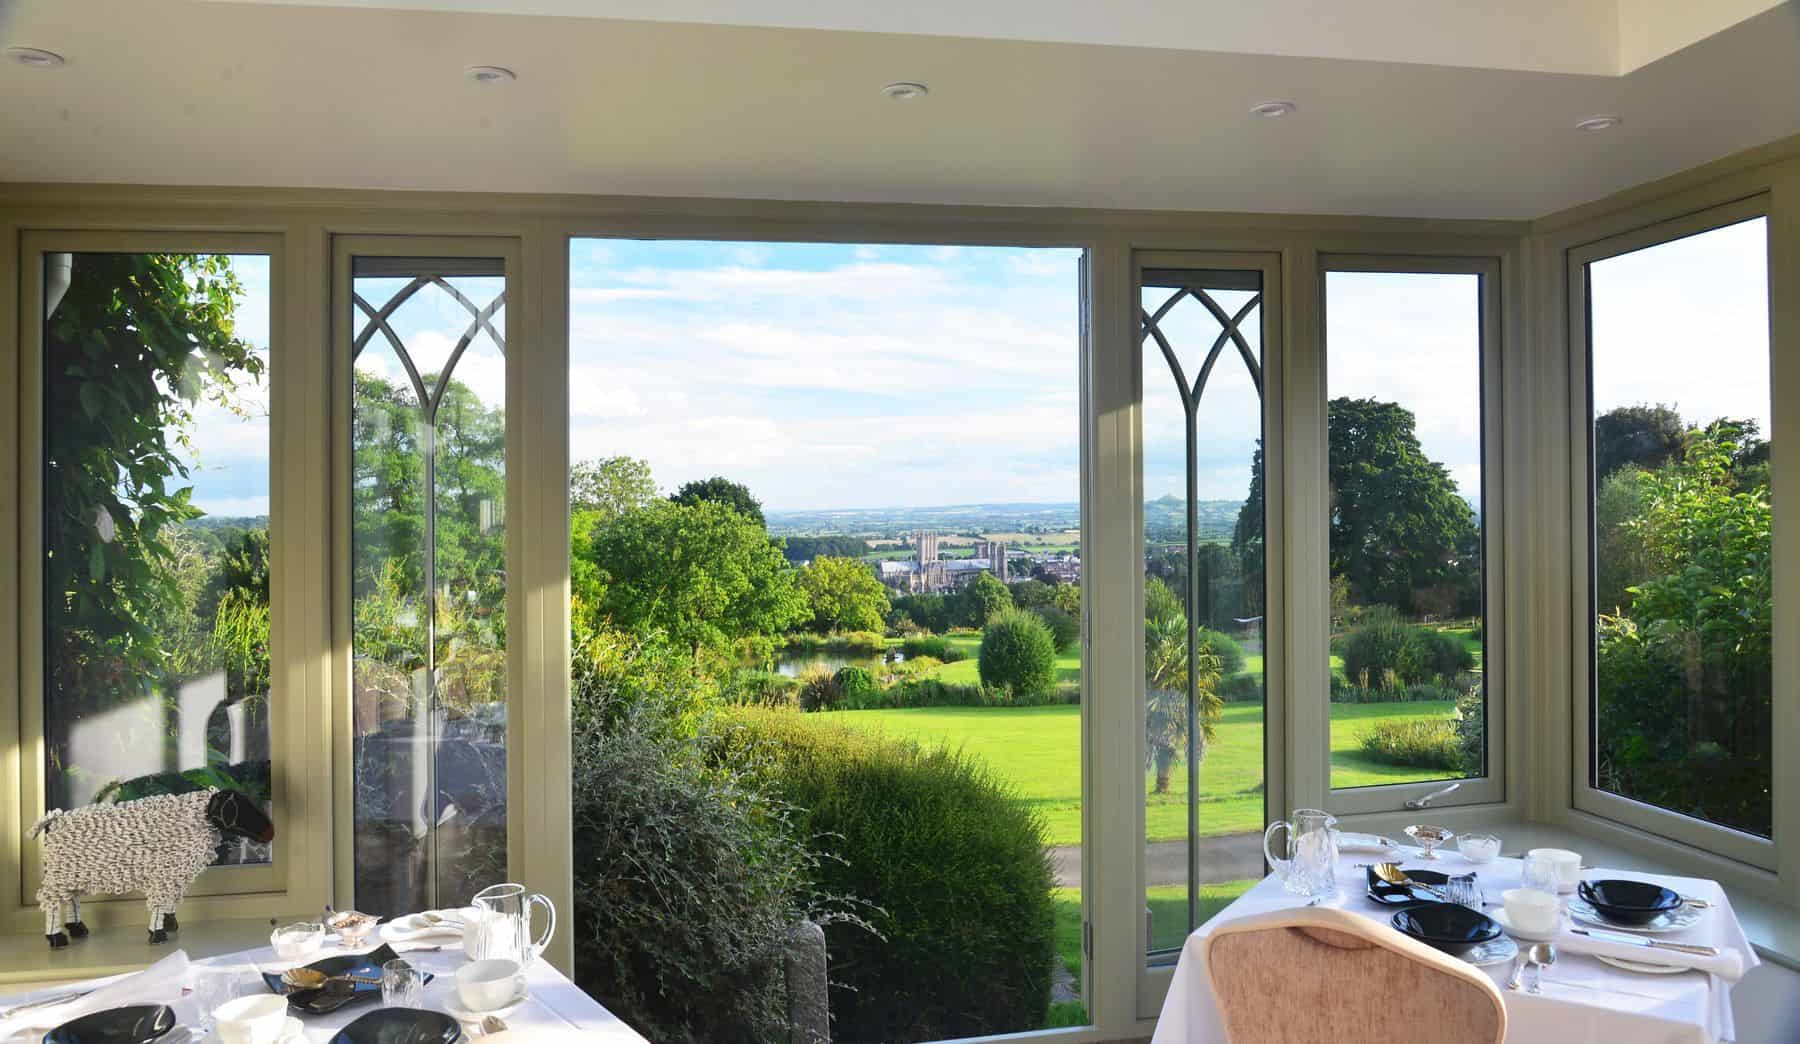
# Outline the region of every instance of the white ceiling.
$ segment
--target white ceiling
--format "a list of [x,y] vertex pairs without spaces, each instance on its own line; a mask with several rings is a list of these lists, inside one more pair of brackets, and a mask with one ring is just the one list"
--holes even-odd
[[[1789,0],[1623,75],[1535,71],[1532,64],[1578,65],[1599,51],[1543,47],[1525,62],[1516,18],[1461,11],[1492,28],[1487,42],[1422,27],[1381,61],[1202,49],[1214,28],[1173,20],[1158,47],[998,38],[992,11],[1016,0],[961,0],[968,16],[959,35],[778,28],[713,22],[815,9],[866,27],[897,24],[874,5],[659,0],[666,22],[379,8],[354,0],[328,6],[182,0],[14,0],[0,43],[51,48],[70,60],[56,71],[0,65],[0,180],[115,182],[637,194],[1514,218],[1531,218],[1800,131],[1800,5]],[[1761,0],[1683,6],[1670,0],[1570,1],[1514,0],[1554,38],[1568,18],[1704,7],[1708,18],[1641,17],[1606,45],[1616,66],[1693,34],[1723,11],[1750,12]],[[1098,3],[1042,1],[1034,35],[1079,33]],[[460,77],[470,63],[509,65],[520,79],[502,88],[481,87]],[[947,0],[916,0],[908,26],[936,27],[958,12]],[[901,78],[929,82],[929,98],[897,104],[878,89]],[[1599,134],[1574,131],[1575,120],[1601,111],[1624,115],[1624,126]],[[1300,111],[1274,122],[1248,115],[1253,102],[1291,98]],[[1210,12],[1224,4],[1112,0],[1129,14],[1163,6]],[[1358,11],[1424,10],[1426,0],[1364,0]],[[1310,22],[1292,38],[1324,51],[1334,33]],[[1465,64],[1422,64],[1422,55],[1461,46]],[[647,0],[592,0],[583,10],[634,11]],[[568,9],[576,0],[519,0],[508,8]],[[1141,42],[1143,26],[1125,16],[1110,30]],[[431,6],[497,7],[497,0],[434,0]],[[1273,0],[1291,10],[1322,8],[1323,0]],[[1241,50],[1256,41],[1247,22],[1230,42]]]

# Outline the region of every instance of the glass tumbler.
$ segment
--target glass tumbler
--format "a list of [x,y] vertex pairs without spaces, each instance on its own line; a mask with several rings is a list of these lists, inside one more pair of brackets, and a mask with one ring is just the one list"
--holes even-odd
[[385,1007],[421,1008],[424,985],[422,973],[405,959],[394,959],[382,964],[382,1002]]
[[1545,893],[1553,897],[1558,895],[1558,873],[1556,865],[1547,857],[1529,854],[1523,861],[1521,873],[1521,887]]

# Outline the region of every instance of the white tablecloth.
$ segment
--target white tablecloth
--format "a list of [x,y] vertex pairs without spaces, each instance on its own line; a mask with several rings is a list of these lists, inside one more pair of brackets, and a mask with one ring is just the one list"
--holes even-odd
[[[1546,972],[1541,994],[1502,990],[1508,1013],[1508,1042],[1566,1044],[1697,1044],[1734,1040],[1729,983],[1695,971],[1666,975],[1630,973],[1558,946],[1558,962]],[[1199,941],[1214,927],[1237,918],[1304,904],[1270,875],[1187,938],[1164,1003],[1153,1044],[1210,1044],[1226,1040],[1206,970],[1201,966]],[[1714,905],[1697,924],[1656,938],[1735,949],[1742,955],[1745,972],[1759,963],[1721,887],[1709,880],[1594,869],[1583,876],[1655,880],[1689,897],[1709,899]],[[1476,867],[1452,851],[1427,865],[1412,851],[1401,861],[1409,868],[1431,867],[1447,873],[1477,872],[1489,907],[1498,908],[1502,891],[1519,885],[1521,862],[1506,858]],[[1366,872],[1359,865],[1381,857],[1361,854],[1343,856],[1336,870],[1340,896],[1330,905],[1387,922],[1395,912],[1366,898]],[[1511,969],[1505,964],[1483,969],[1500,985]]]
[[[504,1018],[509,1030],[579,1032],[584,1040],[602,1044],[647,1044],[642,1037],[544,961],[535,961],[527,972],[527,999]],[[436,977],[425,987],[422,1007],[443,1011],[455,997],[454,972],[466,961],[459,941],[442,941],[443,948],[435,953],[417,948],[440,944],[439,939],[427,939],[395,946],[402,956]],[[190,972],[197,973],[220,967],[241,969],[247,981],[259,971],[280,971],[299,963],[279,961],[268,947],[192,962]],[[305,1039],[312,1044],[327,1042],[335,1032],[381,1004],[377,1001],[354,1004],[327,1016],[303,1016]],[[0,1034],[0,1041],[36,1041],[44,1030],[80,1013],[76,1007],[40,1009],[29,1014],[30,1030],[18,1024],[23,1020],[11,1020]],[[144,997],[132,996],[133,1003],[164,1003],[174,1008],[182,1026],[197,1025],[198,1009],[191,995],[182,996],[166,989]],[[71,984],[0,998],[0,1010],[40,998],[127,978],[116,976],[78,984]],[[371,946],[349,951],[330,945],[308,961],[343,953],[366,952]]]

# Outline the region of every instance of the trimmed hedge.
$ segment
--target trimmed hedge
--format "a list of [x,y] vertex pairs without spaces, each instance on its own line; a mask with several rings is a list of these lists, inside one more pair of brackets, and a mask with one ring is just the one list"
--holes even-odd
[[1459,770],[1462,765],[1461,743],[1452,719],[1385,721],[1369,727],[1361,734],[1360,745],[1363,754],[1373,760],[1387,764],[1430,769]]
[[1233,638],[1221,632],[1208,628],[1200,627],[1197,633],[1197,641],[1201,647],[1210,651],[1219,661],[1219,671],[1222,676],[1236,675],[1244,671],[1246,659],[1242,645]]
[[928,655],[944,663],[957,662],[967,658],[967,653],[963,647],[941,636],[932,636],[910,637],[901,642],[901,650],[908,660]]
[[729,727],[719,755],[735,763],[754,765],[777,795],[797,808],[808,833],[825,852],[817,870],[822,891],[854,895],[878,909],[867,916],[878,935],[846,925],[827,925],[834,1039],[842,1042],[917,1041],[1022,1031],[1043,1026],[1047,1015],[1054,954],[1052,873],[1041,819],[978,759],[947,748],[925,748],[791,712],[736,707],[724,713]]
[[1055,679],[1056,648],[1050,631],[1041,618],[1029,610],[1006,609],[993,614],[984,630],[979,652],[979,674],[984,687],[1004,687],[1018,696],[1030,697],[1050,689]]
[[1473,656],[1465,644],[1453,637],[1435,629],[1414,627],[1399,651],[1395,667],[1397,675],[1406,683],[1421,683],[1453,680],[1474,667]]
[[1229,703],[1260,702],[1264,699],[1263,678],[1254,673],[1242,672],[1222,678],[1215,687],[1215,691],[1221,701]]

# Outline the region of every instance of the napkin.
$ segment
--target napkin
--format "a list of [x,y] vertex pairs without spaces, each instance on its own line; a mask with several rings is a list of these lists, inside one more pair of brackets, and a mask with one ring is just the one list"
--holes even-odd
[[[18,1035],[28,1030],[44,1031],[89,1013],[128,1005],[157,1003],[175,1006],[181,999],[189,968],[189,960],[184,950],[177,950],[140,972],[124,976],[96,989],[85,997],[59,1005],[32,1008],[0,1023],[0,1041]],[[80,984],[71,984],[40,992],[53,995],[83,988]]]
[[1717,956],[1704,956],[1664,948],[1640,946],[1581,935],[1566,930],[1556,940],[1558,946],[1566,952],[1601,956],[1694,969],[1715,976],[1729,984],[1738,981],[1744,974],[1742,957],[1735,949],[1725,949]]

